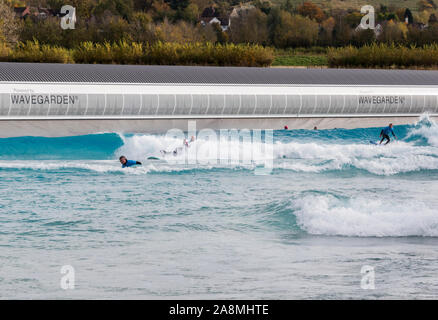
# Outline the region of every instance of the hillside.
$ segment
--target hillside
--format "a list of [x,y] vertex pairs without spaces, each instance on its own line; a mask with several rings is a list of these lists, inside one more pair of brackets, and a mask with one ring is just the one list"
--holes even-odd
[[[432,0],[371,0],[364,2],[357,0],[310,1],[296,0],[256,0],[250,1],[228,0],[70,0],[76,10],[77,19],[74,30],[60,28],[60,10],[64,0],[8,0],[9,6],[0,1],[0,61],[101,63],[138,64],[230,65],[263,66],[371,66],[386,67],[399,66],[429,68],[438,65],[436,60],[428,57],[432,54],[436,55],[438,51],[435,46],[438,42],[438,5]],[[359,10],[364,3],[376,5],[376,29],[359,29],[362,16]],[[331,47],[344,49],[337,51],[328,51]],[[419,51],[402,48],[420,47]],[[399,58],[395,64],[392,55]]]

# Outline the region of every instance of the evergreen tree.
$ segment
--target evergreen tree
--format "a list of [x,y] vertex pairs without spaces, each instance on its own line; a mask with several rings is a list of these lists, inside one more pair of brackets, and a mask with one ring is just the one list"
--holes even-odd
[[190,3],[190,0],[166,0],[165,2],[169,3],[170,6],[173,10],[180,11],[184,10]]
[[293,9],[293,5],[292,0],[286,0],[282,5],[282,10],[287,11],[287,12],[292,13],[294,8]]
[[408,8],[406,8],[404,16],[404,17],[406,21],[406,17],[408,20],[408,24],[412,24],[414,21],[412,13],[410,9]]

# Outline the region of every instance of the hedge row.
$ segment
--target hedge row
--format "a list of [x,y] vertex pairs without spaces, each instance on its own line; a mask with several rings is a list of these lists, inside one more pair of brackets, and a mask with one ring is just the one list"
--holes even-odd
[[327,53],[328,57],[328,62],[330,67],[347,67],[370,68],[438,68],[438,44],[433,44],[420,47],[413,46],[407,47],[393,44],[389,45],[385,44],[371,44],[359,48],[350,46],[339,48],[329,48]]
[[17,45],[13,50],[0,45],[0,61],[33,62],[106,64],[184,65],[242,66],[257,67],[271,66],[274,58],[273,50],[259,45],[241,44],[237,45],[231,44],[191,43],[185,44],[157,42],[153,44],[131,43],[123,41],[115,43],[104,43],[104,44],[84,42],[75,48],[70,50],[62,47],[39,44],[37,41],[29,41]]

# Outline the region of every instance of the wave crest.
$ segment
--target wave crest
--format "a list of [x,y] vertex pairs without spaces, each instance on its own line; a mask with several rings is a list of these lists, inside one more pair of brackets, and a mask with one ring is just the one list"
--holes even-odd
[[359,197],[361,198],[347,199],[335,197],[331,195],[307,195],[293,201],[292,206],[293,213],[296,217],[298,226],[309,233],[319,235],[358,236],[362,237],[411,236],[423,236],[438,237],[438,215],[435,209],[422,202],[414,200],[404,201],[402,200],[395,202],[388,199]]

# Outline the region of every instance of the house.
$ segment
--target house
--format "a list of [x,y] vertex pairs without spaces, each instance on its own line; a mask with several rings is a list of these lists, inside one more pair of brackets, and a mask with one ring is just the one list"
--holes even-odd
[[25,7],[14,7],[14,11],[17,17],[22,18],[20,19],[25,19],[27,16],[31,14],[29,5]]
[[227,14],[220,14],[215,7],[208,7],[203,10],[203,11],[200,18],[200,24],[204,26],[216,23],[220,25],[222,29],[222,31],[227,31],[230,26],[230,16]]
[[204,9],[201,15],[200,21],[201,25],[205,26],[208,24],[219,23],[223,31],[227,31],[230,28],[232,19],[240,18],[251,10],[255,9],[255,5],[247,4],[245,5],[241,5],[232,9],[230,13],[221,14],[215,7],[211,6]]
[[[213,17],[213,18],[208,20],[209,25],[210,24],[212,24],[216,23],[220,25],[222,29],[222,31],[227,31],[230,26],[230,19],[226,17]],[[208,24],[204,22],[204,25]],[[201,23],[202,25],[202,22]]]
[[65,13],[60,13],[59,11],[52,9],[48,8],[38,7],[37,8],[33,7],[25,6],[27,7],[14,7],[14,11],[17,17],[24,19],[28,17],[32,17],[34,19],[38,19],[43,20],[49,17],[57,17],[61,18],[67,14]]

